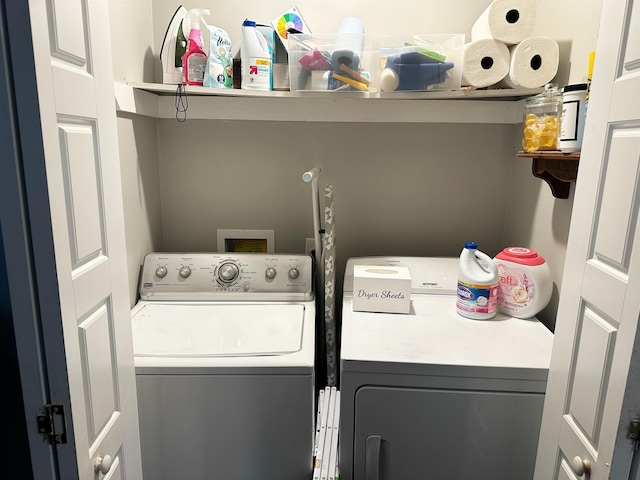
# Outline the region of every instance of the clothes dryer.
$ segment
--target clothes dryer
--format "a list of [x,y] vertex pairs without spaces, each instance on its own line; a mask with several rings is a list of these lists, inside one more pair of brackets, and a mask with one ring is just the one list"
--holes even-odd
[[[458,480],[464,478],[479,480],[523,480],[532,479],[553,337],[552,333],[535,318],[522,320],[500,314],[489,320],[472,320],[456,313],[457,258],[368,257],[348,259],[345,273],[342,318],[341,356],[340,480],[384,480],[430,478],[441,480]],[[369,313],[353,311],[353,266],[357,265],[408,266],[412,278],[410,314]]]
[[311,257],[302,255],[202,253],[194,254],[154,253],[146,256],[142,270],[140,288],[141,300],[132,311],[133,344],[137,387],[144,478],[153,480],[258,479],[298,480],[311,477],[315,412],[314,359],[315,335],[315,310]]

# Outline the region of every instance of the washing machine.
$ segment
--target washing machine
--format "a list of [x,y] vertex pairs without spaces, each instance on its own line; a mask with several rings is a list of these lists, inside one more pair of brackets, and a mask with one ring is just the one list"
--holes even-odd
[[314,359],[315,345],[315,309],[312,258],[304,255],[241,253],[151,253],[146,256],[142,267],[139,288],[141,299],[132,310],[133,348],[137,388],[143,471],[145,480],[235,480],[278,479],[298,480],[311,477],[315,413]]
[[[532,479],[553,338],[552,333],[535,318],[523,320],[499,314],[491,320],[473,320],[461,316],[455,312],[458,258],[366,257],[349,259],[346,266],[343,298],[341,352],[341,404],[339,462],[340,480],[386,480],[426,478],[441,480],[525,480]],[[411,274],[411,309],[409,314],[390,314],[353,311],[353,266],[357,265],[407,266]]]

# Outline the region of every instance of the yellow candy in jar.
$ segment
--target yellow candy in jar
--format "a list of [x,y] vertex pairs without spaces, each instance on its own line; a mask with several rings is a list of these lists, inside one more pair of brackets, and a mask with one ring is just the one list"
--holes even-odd
[[537,121],[538,118],[537,115],[533,114],[527,114],[525,118],[525,125],[528,126],[534,125]]
[[522,141],[523,149],[529,152],[544,150],[555,150],[557,147],[558,133],[558,126],[556,117],[545,115],[540,116],[533,114],[527,114],[525,120],[524,137]]

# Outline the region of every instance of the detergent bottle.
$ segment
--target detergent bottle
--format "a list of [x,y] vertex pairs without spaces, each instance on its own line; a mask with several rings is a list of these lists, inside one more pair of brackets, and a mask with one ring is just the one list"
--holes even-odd
[[466,242],[460,256],[458,276],[457,299],[456,306],[458,314],[473,319],[490,319],[496,315],[498,299],[498,270],[494,260],[484,253],[478,250],[477,244],[473,242]]
[[209,9],[190,9],[187,15],[190,25],[188,44],[187,50],[182,58],[183,72],[183,83],[186,85],[203,85],[204,78],[207,62],[207,56],[203,49],[203,40],[201,28],[202,15],[210,15]]
[[498,268],[499,282],[498,311],[517,318],[531,318],[547,306],[552,296],[553,285],[550,268],[543,257],[533,249],[522,247],[507,247],[497,254],[494,260]]
[[246,19],[243,23],[242,30],[241,57],[241,89],[266,90],[270,90],[272,74],[271,54],[267,43],[262,33],[257,30],[255,21]]

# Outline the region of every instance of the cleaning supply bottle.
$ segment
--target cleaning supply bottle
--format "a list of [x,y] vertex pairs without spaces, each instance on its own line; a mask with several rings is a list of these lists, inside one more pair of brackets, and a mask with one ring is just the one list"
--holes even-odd
[[532,249],[521,247],[508,247],[499,252],[494,259],[498,269],[499,279],[498,311],[517,318],[531,318],[543,309],[550,302],[553,286],[550,269],[544,258]]
[[190,28],[188,46],[186,51],[182,58],[183,72],[183,83],[186,85],[203,85],[204,78],[207,61],[207,56],[203,49],[203,41],[201,29],[201,25],[202,15],[210,15],[209,9],[190,9],[187,15],[190,24]]
[[494,261],[487,255],[477,249],[477,244],[473,242],[466,242],[460,256],[458,275],[457,300],[456,304],[457,312],[461,315],[473,319],[489,319],[496,316],[498,295],[498,270]]
[[241,52],[241,89],[266,90],[270,90],[272,72],[271,55],[266,41],[263,35],[257,30],[255,21],[246,19],[243,23],[242,29]]

